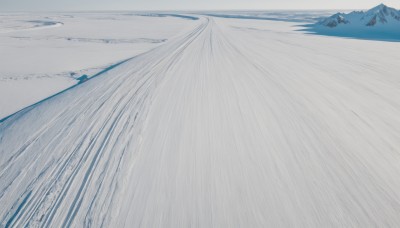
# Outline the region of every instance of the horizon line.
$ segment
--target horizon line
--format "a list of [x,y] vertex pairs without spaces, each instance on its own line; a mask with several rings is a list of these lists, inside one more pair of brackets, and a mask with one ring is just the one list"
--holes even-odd
[[156,12],[169,12],[173,11],[178,12],[192,12],[213,11],[322,11],[345,10],[368,10],[368,8],[363,9],[357,8],[359,9],[353,8],[334,8],[330,9],[324,8],[319,8],[311,9],[301,8],[297,9],[291,8],[283,9],[285,8],[265,9],[244,9],[246,8],[241,9],[236,9],[128,9],[130,10],[124,9],[96,9],[74,10],[75,9],[67,10],[0,10],[0,13],[7,12],[23,13],[24,12],[61,12],[59,13],[68,12],[145,12],[153,11]]

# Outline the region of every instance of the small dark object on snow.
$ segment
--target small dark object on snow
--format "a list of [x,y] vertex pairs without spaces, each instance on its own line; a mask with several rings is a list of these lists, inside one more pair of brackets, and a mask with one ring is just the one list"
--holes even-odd
[[79,84],[84,82],[88,80],[89,79],[87,75],[85,74],[80,77],[76,79],[79,81]]

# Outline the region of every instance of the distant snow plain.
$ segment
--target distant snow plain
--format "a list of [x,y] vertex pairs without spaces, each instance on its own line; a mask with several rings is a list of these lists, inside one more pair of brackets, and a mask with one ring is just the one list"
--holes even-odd
[[34,13],[1,13],[0,19],[0,119],[77,83],[75,79],[85,74],[93,75],[110,66],[149,50],[163,43],[190,25],[190,21],[172,17],[166,17],[162,18],[138,16],[131,13]]
[[302,32],[302,25],[327,12],[276,13],[258,21],[242,11],[242,18],[227,17],[225,12],[208,12],[195,14],[196,19],[151,13],[143,15],[112,13],[83,13],[42,15],[26,14],[2,14],[0,104],[3,117],[79,82],[75,79],[84,74],[96,77],[8,117],[0,123],[0,226],[153,227],[397,227],[400,223],[400,89],[399,63],[400,49],[399,43],[315,35]]

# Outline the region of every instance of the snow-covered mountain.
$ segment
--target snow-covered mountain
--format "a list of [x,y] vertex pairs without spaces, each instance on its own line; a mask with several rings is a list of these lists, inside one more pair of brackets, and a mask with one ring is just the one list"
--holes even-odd
[[344,13],[338,13],[331,16],[319,22],[319,24],[328,27],[332,28],[340,26],[348,26],[352,27],[357,26],[357,27],[362,26],[368,27],[381,26],[398,26],[400,29],[400,11],[389,7],[383,4],[381,4],[367,11],[354,11],[348,14]]

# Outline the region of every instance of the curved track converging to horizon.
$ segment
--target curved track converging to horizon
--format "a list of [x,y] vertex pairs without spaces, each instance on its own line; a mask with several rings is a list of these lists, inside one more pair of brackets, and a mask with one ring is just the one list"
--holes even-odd
[[400,78],[393,70],[400,55],[399,48],[390,43],[350,40],[328,37],[323,38],[282,29],[283,22],[264,22],[268,28],[249,27],[250,22],[232,19],[203,17],[193,23],[193,29],[86,82],[16,113],[0,123],[0,227],[37,227],[310,227],[397,227],[400,223]]

